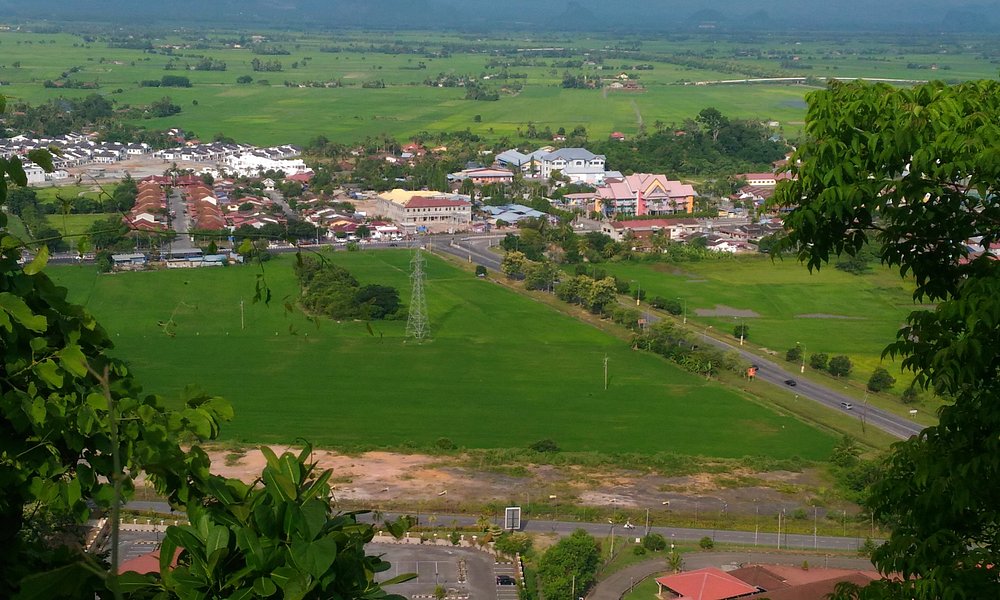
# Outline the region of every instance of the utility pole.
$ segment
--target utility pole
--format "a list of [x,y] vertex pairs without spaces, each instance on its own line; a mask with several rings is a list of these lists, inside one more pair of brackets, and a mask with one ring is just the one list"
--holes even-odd
[[648,536],[649,534],[650,529],[649,512],[649,508],[646,508],[646,514],[645,531],[645,535]]
[[606,354],[603,360],[604,370],[604,390],[606,391],[608,388],[608,358]]
[[778,524],[777,545],[777,549],[780,550],[781,548],[781,517],[782,515],[780,511],[778,514]]
[[240,306],[241,326],[241,330],[245,330],[245,316],[244,305],[244,301],[241,297]]

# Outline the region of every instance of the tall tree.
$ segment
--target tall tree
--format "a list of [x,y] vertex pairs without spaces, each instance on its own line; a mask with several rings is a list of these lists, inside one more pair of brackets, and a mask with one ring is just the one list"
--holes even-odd
[[789,161],[796,180],[781,184],[776,194],[777,203],[795,207],[786,221],[786,242],[812,270],[820,268],[840,254],[857,255],[872,237],[879,242],[878,258],[915,282],[914,300],[935,303],[926,310],[914,310],[885,354],[901,357],[903,367],[914,372],[916,384],[955,399],[940,410],[938,424],[894,446],[883,475],[873,486],[867,504],[875,517],[891,529],[889,540],[872,555],[882,573],[898,573],[903,580],[877,582],[862,590],[842,590],[844,598],[1000,598],[1000,527],[1000,344],[1000,264],[988,253],[970,252],[971,243],[987,248],[1000,240],[1000,81],[977,81],[951,86],[936,82],[905,89],[859,83],[838,83],[808,96],[807,140]]

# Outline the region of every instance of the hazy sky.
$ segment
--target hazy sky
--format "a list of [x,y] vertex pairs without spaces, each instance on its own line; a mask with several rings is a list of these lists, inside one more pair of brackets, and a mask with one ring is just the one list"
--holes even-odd
[[975,1],[959,0],[773,0],[769,1],[707,0],[433,0],[172,0],[157,2],[123,0],[0,0],[0,9],[5,16],[20,19],[66,19],[137,24],[156,24],[164,22],[239,26],[273,24],[338,26],[499,29],[596,29],[673,31],[698,29],[710,25],[732,32],[747,28],[786,31],[799,29],[960,31],[965,30],[995,32],[1000,28],[1000,0]]

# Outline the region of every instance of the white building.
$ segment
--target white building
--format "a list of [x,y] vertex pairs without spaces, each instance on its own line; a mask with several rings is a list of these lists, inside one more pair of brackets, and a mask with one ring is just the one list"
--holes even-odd
[[523,154],[516,150],[508,150],[496,156],[496,164],[511,169],[519,169],[527,176],[550,178],[557,170],[573,183],[598,184],[603,182],[608,173],[606,169],[606,156],[594,154],[583,148],[570,148],[554,149],[550,147],[545,147],[528,154]]

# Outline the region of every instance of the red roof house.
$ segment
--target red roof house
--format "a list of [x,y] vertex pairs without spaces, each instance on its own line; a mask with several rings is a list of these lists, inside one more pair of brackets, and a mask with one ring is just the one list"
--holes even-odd
[[661,598],[671,598],[681,600],[728,600],[747,597],[760,591],[760,589],[730,575],[717,568],[711,567],[657,578],[658,594]]

